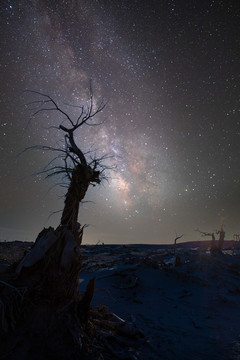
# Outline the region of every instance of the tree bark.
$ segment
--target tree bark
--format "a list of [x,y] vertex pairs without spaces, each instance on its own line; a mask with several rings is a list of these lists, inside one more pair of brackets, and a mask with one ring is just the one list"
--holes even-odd
[[61,225],[70,225],[71,228],[74,229],[74,227],[77,223],[78,213],[80,203],[84,198],[89,186],[90,182],[90,178],[88,172],[89,172],[86,166],[79,165],[73,170],[72,175],[71,182],[66,195],[65,200],[64,207],[61,219]]
[[78,244],[74,233],[65,226],[61,225],[56,230],[52,228],[44,229],[39,235],[31,251],[17,264],[1,275],[0,288],[0,340],[1,348],[0,359],[6,359],[13,360],[21,358],[27,360],[37,359],[41,360],[50,359],[84,359],[84,340],[87,329],[87,316],[94,290],[94,280],[90,281],[85,294],[80,294],[78,290],[78,282],[81,263],[80,245],[83,232],[83,228],[81,228]]
[[99,171],[93,170],[90,166],[86,165],[79,164],[72,170],[72,176],[70,184],[65,199],[64,207],[61,219],[61,225],[65,226],[66,225],[74,231],[75,231],[77,223],[79,207],[80,203],[84,198],[91,182],[100,183],[99,175]]

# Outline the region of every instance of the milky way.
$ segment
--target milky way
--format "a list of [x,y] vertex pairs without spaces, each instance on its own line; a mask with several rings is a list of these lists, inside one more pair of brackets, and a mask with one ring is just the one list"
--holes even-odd
[[[89,97],[89,85],[91,79],[96,103],[103,99],[107,105],[98,118],[104,123],[98,127],[82,128],[76,135],[79,146],[85,151],[95,148],[98,155],[108,154],[112,156],[113,170],[107,173],[109,179],[99,187],[91,188],[80,210],[79,222],[90,224],[85,233],[85,242],[92,243],[99,241],[107,243],[170,243],[177,234],[184,234],[183,240],[193,240],[201,238],[195,230],[214,231],[223,221],[228,239],[240,231],[239,201],[240,197],[239,183],[240,177],[239,157],[240,153],[239,100],[239,22],[240,13],[237,2],[209,1],[149,1],[105,0],[51,1],[47,0],[21,1],[2,1],[1,10],[1,156],[1,184],[0,239],[33,240],[43,226],[58,226],[60,215],[57,211],[62,209],[64,190],[60,187],[52,187],[59,179],[44,181],[42,176],[35,176],[51,159],[52,154],[46,151],[19,153],[27,147],[38,144],[56,146],[61,146],[61,133],[52,127],[59,125],[63,119],[53,112],[40,113],[29,121],[34,110],[25,104],[40,99],[35,95],[23,91],[29,89],[49,94],[71,117],[77,116],[78,109],[69,105],[86,105]],[[57,212],[49,218],[50,212]]]

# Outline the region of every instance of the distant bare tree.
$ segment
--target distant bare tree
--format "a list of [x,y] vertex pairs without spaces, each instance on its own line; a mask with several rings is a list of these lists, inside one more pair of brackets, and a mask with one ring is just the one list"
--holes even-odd
[[206,237],[211,236],[212,239],[211,244],[210,251],[215,251],[217,248],[215,240],[215,233],[213,232],[207,232],[201,231],[197,229],[196,231],[200,233],[202,237]]
[[218,246],[218,250],[221,252],[222,250],[225,237],[225,231],[223,229],[223,225],[222,223],[221,228],[218,232],[217,230],[217,234],[219,234]]
[[178,237],[177,232],[176,234],[175,232],[176,236],[174,240],[174,254],[176,251],[176,244],[177,240],[181,239],[184,235],[185,234],[183,234],[179,236]]
[[233,238],[235,242],[235,244],[234,244],[236,249],[239,249],[240,247],[240,234],[236,233],[234,235],[233,233]]
[[184,235],[185,234],[183,234],[179,236],[178,236],[176,232],[176,236],[174,240],[174,245],[176,245],[177,240],[181,239]]
[[233,233],[233,239],[236,241],[240,241],[240,234],[235,233],[234,235]]
[[[221,252],[222,250],[223,243],[224,241],[225,233],[223,230],[223,225],[221,225],[221,231],[217,230],[214,232],[207,232],[201,231],[197,229],[196,231],[200,233],[202,237],[206,237],[211,236],[212,240],[211,242],[210,251],[213,253],[217,252]],[[218,246],[217,247],[215,236],[215,234],[219,234]]]

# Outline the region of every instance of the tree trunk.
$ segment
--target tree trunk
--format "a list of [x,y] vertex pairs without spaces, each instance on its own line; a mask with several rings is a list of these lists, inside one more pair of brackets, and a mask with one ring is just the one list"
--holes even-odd
[[80,247],[82,240],[84,226],[82,227],[77,221],[79,204],[85,195],[91,180],[100,174],[87,167],[78,164],[73,171],[70,185],[66,197],[60,225],[55,231],[52,227],[45,229],[39,234],[31,251],[17,264],[1,275],[0,288],[0,314],[1,318],[0,329],[0,341],[4,341],[4,346],[0,358],[14,360],[20,358],[29,359],[83,359],[85,330],[87,322],[87,316],[94,289],[94,281],[90,282],[85,294],[81,296],[78,291],[78,282],[81,265],[81,252]]
[[23,259],[1,275],[0,282],[0,340],[5,345],[1,348],[0,359],[23,359],[28,360],[37,359],[41,360],[50,359],[85,359],[83,354],[86,353],[86,335],[88,312],[94,290],[94,280],[90,281],[85,293],[81,295],[78,290],[78,282],[81,265],[81,245],[84,227],[77,222],[78,216],[79,204],[83,199],[91,183],[100,183],[99,172],[87,165],[85,160],[85,164],[78,164],[72,171],[71,181],[65,198],[65,202],[60,224],[56,231],[52,228],[44,229],[38,236],[34,245],[31,250]]
[[210,252],[214,253],[215,252],[218,250],[215,239],[215,237],[214,233],[211,234],[212,238],[210,250]]
[[223,228],[221,228],[219,236],[218,247],[219,251],[222,252],[225,235],[225,231],[224,233]]
[[74,230],[77,223],[78,213],[80,203],[84,198],[89,186],[90,182],[89,170],[90,170],[87,166],[77,165],[73,171],[70,185],[66,194],[64,207],[61,219],[61,225],[70,225],[71,230]]
[[85,294],[80,295],[77,289],[78,285],[79,272],[81,268],[81,261],[80,246],[84,228],[81,228],[78,244],[72,231],[65,226],[59,226],[56,230],[52,228],[44,229],[39,235],[31,251],[17,264],[1,275],[0,288],[0,314],[1,318],[0,333],[1,350],[0,359],[16,360],[20,358],[28,360],[37,359],[84,359],[83,354],[85,350],[84,345],[84,337],[86,336],[87,316],[94,289],[94,281],[91,281]]

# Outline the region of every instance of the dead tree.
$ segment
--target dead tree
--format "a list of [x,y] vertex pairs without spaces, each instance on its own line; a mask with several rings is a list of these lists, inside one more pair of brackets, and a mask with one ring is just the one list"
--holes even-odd
[[225,238],[225,231],[223,229],[223,225],[222,223],[220,231],[216,232],[219,234],[218,247],[219,252],[222,252],[224,240]]
[[[178,236],[176,232],[176,236],[174,240],[174,256],[176,253],[176,246],[177,240],[181,239],[184,235],[185,234],[183,234],[179,236]],[[175,266],[179,266],[182,265],[182,260],[180,255],[179,253],[176,257],[175,262]]]
[[214,232],[212,233],[211,234],[212,239],[211,244],[210,251],[213,252],[217,250],[216,239],[215,241],[215,236]]
[[176,236],[174,240],[174,255],[176,251],[176,244],[177,240],[181,239],[184,235],[185,234],[183,234],[179,236],[177,234],[176,232]]
[[240,234],[236,233],[234,234],[233,235],[234,245],[235,249],[239,249],[240,247]]
[[177,239],[178,240],[180,239],[185,235],[183,234],[179,236],[178,236],[176,232],[176,236],[174,240],[174,245],[176,246]]
[[57,152],[63,164],[47,168],[43,172],[48,176],[63,174],[67,177],[69,183],[59,226],[55,230],[51,227],[40,232],[32,249],[24,258],[1,275],[0,282],[0,340],[2,344],[0,358],[15,359],[19,358],[30,359],[84,359],[83,354],[86,349],[86,338],[85,330],[87,316],[94,289],[94,280],[90,282],[84,294],[79,294],[78,287],[78,280],[81,267],[81,253],[80,248],[84,227],[78,223],[78,215],[79,205],[84,198],[89,186],[99,184],[104,177],[104,171],[107,167],[103,163],[106,157],[97,158],[89,152],[85,154],[77,144],[74,136],[77,130],[84,126],[91,125],[100,125],[93,120],[104,108],[103,101],[96,107],[94,106],[92,90],[90,88],[90,97],[88,105],[78,107],[79,113],[76,119],[72,119],[50,96],[39,92],[33,92],[39,99],[28,104],[40,106],[33,115],[38,115],[44,112],[56,112],[64,121],[59,124],[58,130],[64,134],[64,148],[56,148],[49,146],[38,146],[34,148]]
[[211,236],[211,240],[210,251],[212,254],[219,253],[217,252],[221,251],[219,247],[216,243],[215,234],[217,234],[220,232],[216,230],[216,232],[206,232],[198,230],[195,231],[197,231],[202,234],[200,235],[203,237]]

